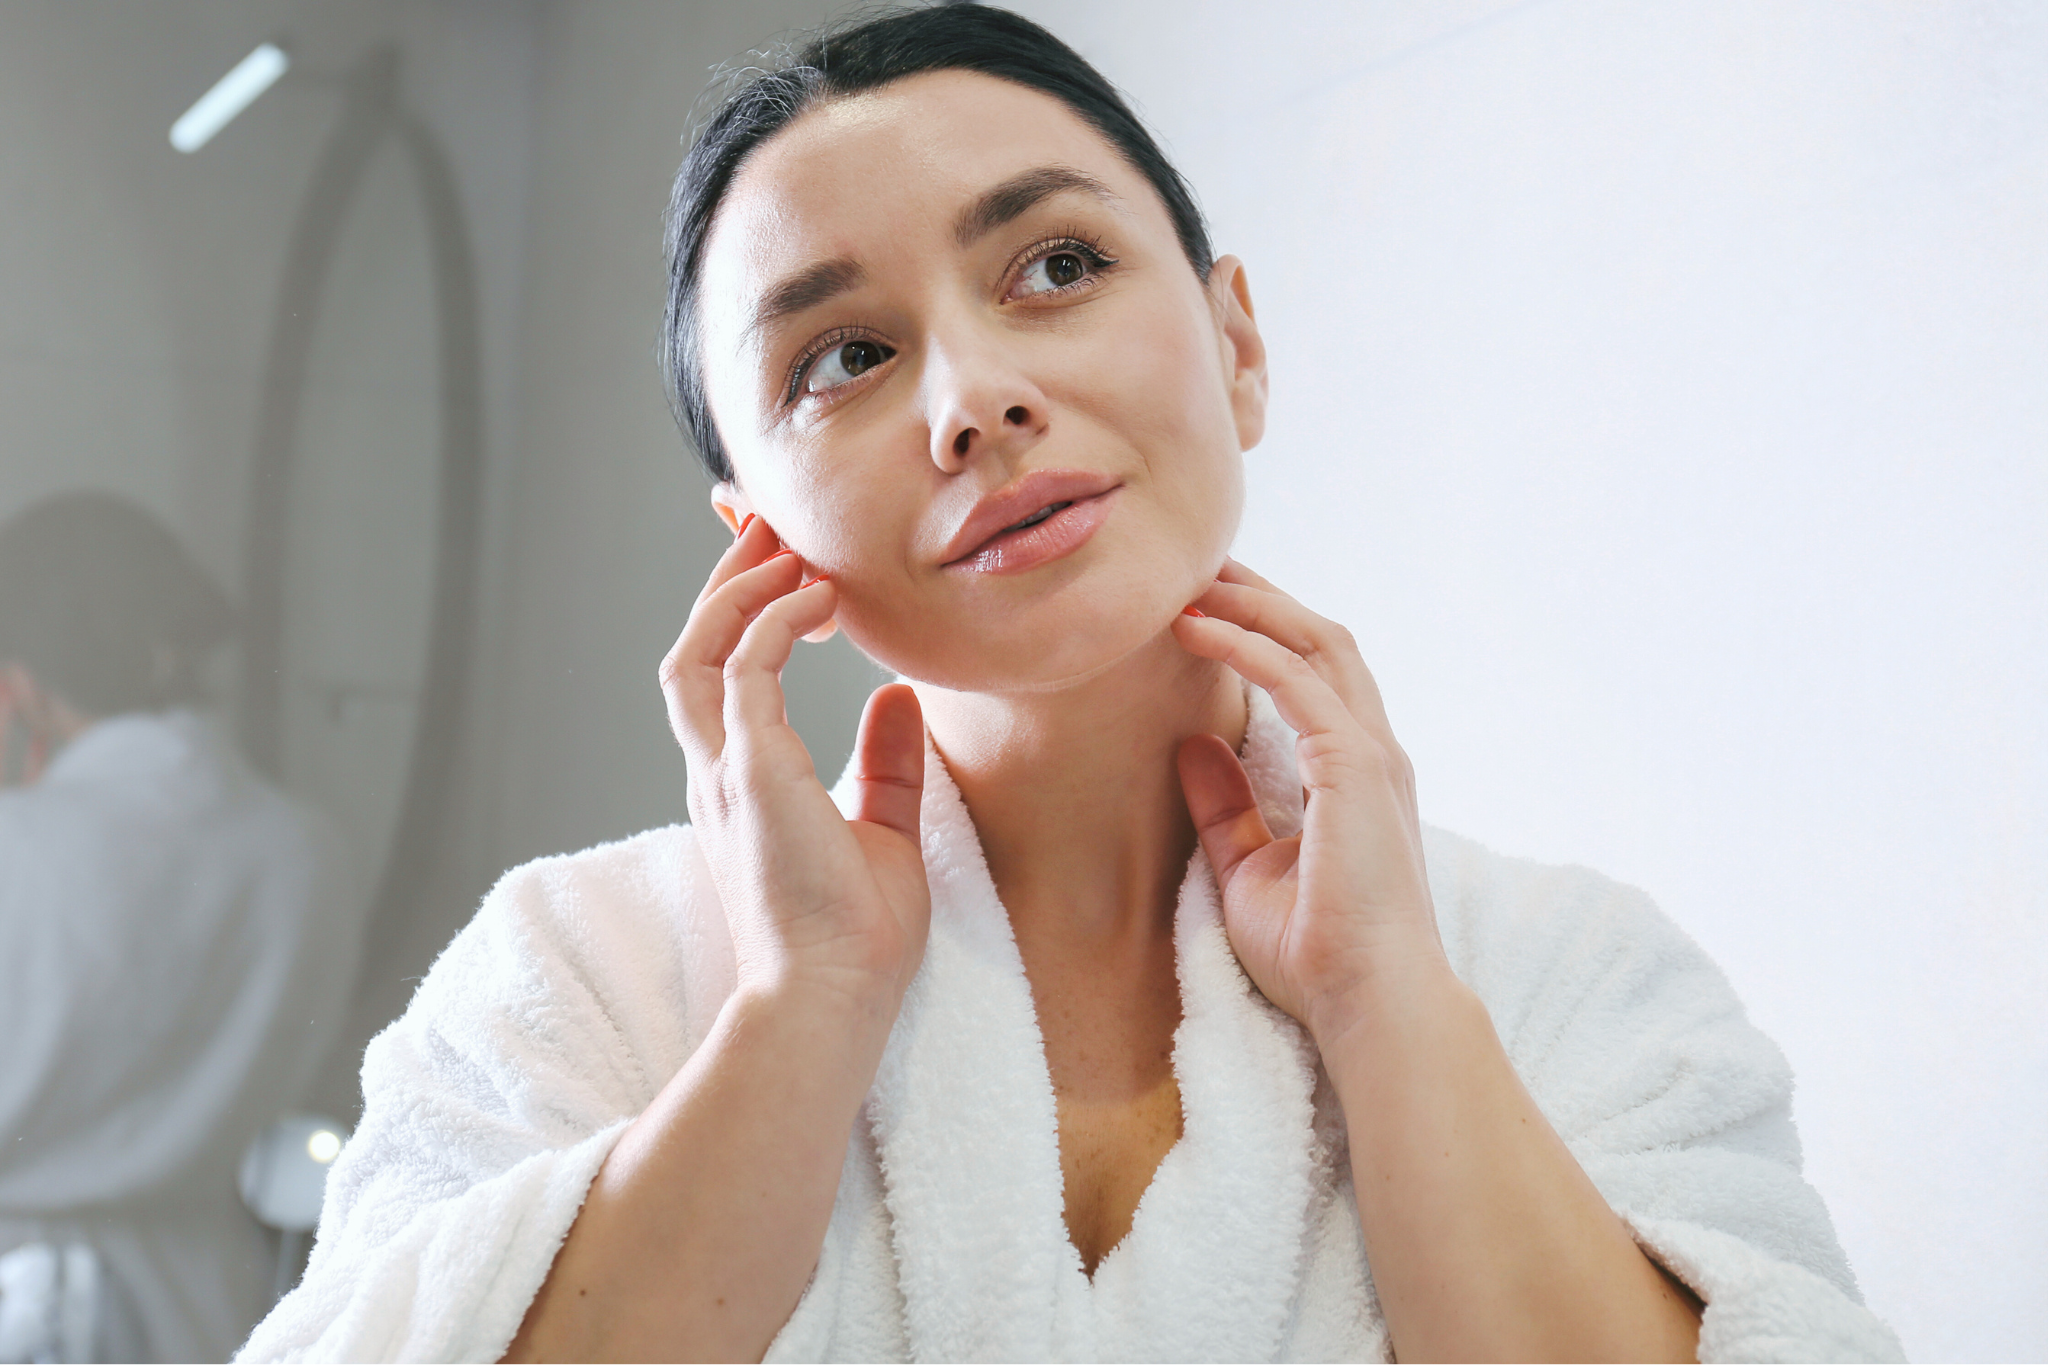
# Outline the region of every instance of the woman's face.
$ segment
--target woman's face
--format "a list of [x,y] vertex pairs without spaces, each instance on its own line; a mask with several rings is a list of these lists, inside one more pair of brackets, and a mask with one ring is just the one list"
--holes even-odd
[[1190,268],[1160,199],[1104,138],[1055,98],[980,74],[940,71],[813,108],[752,154],[728,191],[703,254],[701,352],[709,401],[737,477],[713,496],[729,520],[754,511],[838,590],[838,624],[883,666],[946,688],[982,692],[1049,687],[1095,673],[1154,639],[1213,578],[1233,538],[1242,507],[1242,454],[1263,432],[1265,362],[1238,262],[1222,259],[1205,287]]

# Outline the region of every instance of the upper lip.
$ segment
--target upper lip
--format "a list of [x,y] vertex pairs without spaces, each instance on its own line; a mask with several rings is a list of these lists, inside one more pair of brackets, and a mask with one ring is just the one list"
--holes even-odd
[[968,558],[994,537],[1052,504],[1064,502],[1077,502],[1107,493],[1119,484],[1112,476],[1075,470],[1041,470],[1032,472],[981,499],[957,529],[943,551],[943,563],[950,564]]

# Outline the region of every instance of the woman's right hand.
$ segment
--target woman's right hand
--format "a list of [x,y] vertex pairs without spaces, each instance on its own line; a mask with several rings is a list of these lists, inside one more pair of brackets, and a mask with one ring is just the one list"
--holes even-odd
[[823,627],[835,615],[836,589],[827,578],[803,583],[803,564],[758,516],[749,518],[716,566],[660,672],[673,732],[687,755],[689,815],[733,935],[741,991],[830,988],[893,1011],[922,958],[929,919],[929,888],[921,855],[919,820],[924,764],[922,711],[911,687],[895,683],[876,690],[866,706],[856,746],[857,784],[854,818],[844,818],[822,784],[802,740],[788,722],[779,676],[799,638]]
[[802,583],[803,566],[761,521],[750,519],[716,567],[660,673],[674,731],[689,759],[689,812],[735,945],[739,982],[694,1052],[616,1139],[507,1352],[507,1360],[759,1360],[796,1307],[819,1259],[852,1133],[907,986],[923,956],[930,895],[918,838],[925,744],[921,709],[911,688],[892,684],[871,696],[859,731],[854,818],[841,816],[786,717],[779,675],[798,638],[824,627],[836,610],[830,582]]

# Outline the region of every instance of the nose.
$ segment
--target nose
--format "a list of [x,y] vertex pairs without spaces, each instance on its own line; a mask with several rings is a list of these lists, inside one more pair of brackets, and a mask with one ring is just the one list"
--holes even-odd
[[1042,392],[997,341],[956,339],[949,344],[929,346],[925,377],[931,459],[943,471],[951,475],[990,455],[1018,455],[1044,433],[1049,406]]

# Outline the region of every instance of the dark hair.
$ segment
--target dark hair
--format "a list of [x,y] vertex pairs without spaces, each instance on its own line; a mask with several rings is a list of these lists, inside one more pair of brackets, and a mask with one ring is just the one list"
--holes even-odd
[[739,168],[751,152],[816,103],[869,90],[920,73],[947,70],[975,71],[1048,94],[1065,104],[1104,136],[1155,189],[1174,223],[1183,252],[1199,278],[1208,279],[1212,259],[1207,230],[1190,189],[1112,84],[1081,56],[1038,24],[1006,10],[973,3],[954,3],[893,13],[809,39],[774,70],[759,72],[725,97],[704,123],[682,164],[672,191],[665,240],[670,280],[659,356],[671,406],[708,471],[719,481],[731,481],[734,471],[709,409],[698,354],[697,307],[703,249],[718,207]]
[[0,528],[0,661],[21,664],[68,703],[95,717],[199,701],[198,667],[206,652],[231,638],[235,616],[226,596],[165,526],[133,502],[106,492],[74,492],[54,496],[27,509]]

